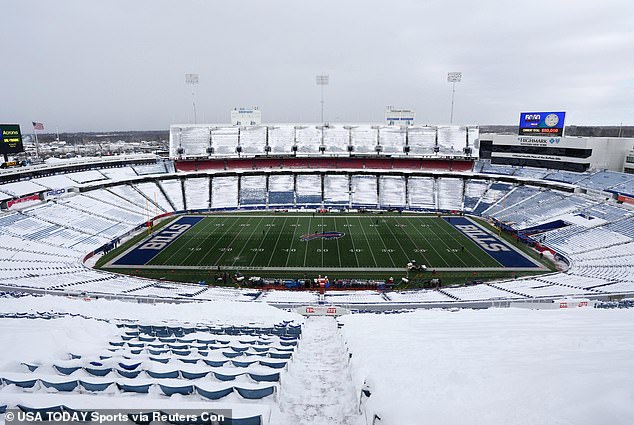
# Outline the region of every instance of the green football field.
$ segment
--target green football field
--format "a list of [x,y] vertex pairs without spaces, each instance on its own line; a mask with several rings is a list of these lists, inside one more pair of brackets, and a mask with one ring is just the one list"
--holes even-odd
[[[404,270],[408,262],[413,259],[430,268],[452,268],[461,269],[484,268],[502,268],[503,266],[455,228],[440,217],[415,215],[372,215],[284,214],[250,215],[218,214],[206,216],[169,244],[146,263],[137,265],[144,268],[161,267],[190,268],[216,268],[239,270],[292,270],[296,271],[339,270]],[[336,236],[330,239],[314,235],[324,233]]]

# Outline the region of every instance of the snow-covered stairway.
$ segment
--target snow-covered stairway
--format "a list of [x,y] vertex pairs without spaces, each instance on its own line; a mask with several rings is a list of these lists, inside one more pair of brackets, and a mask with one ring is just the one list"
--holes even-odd
[[299,346],[282,381],[279,404],[281,415],[280,420],[271,422],[299,425],[303,424],[354,425],[363,423],[357,407],[357,399],[348,367],[348,356],[339,333],[336,320],[332,317],[313,316],[306,319]]

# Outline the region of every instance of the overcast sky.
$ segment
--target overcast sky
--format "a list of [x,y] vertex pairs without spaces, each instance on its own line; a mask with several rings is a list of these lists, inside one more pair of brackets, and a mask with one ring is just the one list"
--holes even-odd
[[47,131],[82,131],[167,129],[171,123],[193,122],[192,95],[184,80],[184,73],[200,73],[200,82],[195,90],[199,122],[227,123],[233,107],[259,105],[264,122],[318,122],[320,118],[320,95],[314,79],[317,73],[330,74],[330,85],[324,90],[327,122],[357,122],[382,121],[385,105],[416,109],[418,124],[449,122],[452,85],[446,81],[448,71],[463,71],[463,81],[456,86],[454,122],[473,124],[516,124],[521,111],[567,111],[568,125],[634,125],[634,3],[630,0],[544,0],[522,1],[484,0],[400,0],[395,2],[367,0],[230,0],[170,1],[2,0],[0,23],[0,122],[22,124],[24,134],[31,131],[31,121],[43,121]]

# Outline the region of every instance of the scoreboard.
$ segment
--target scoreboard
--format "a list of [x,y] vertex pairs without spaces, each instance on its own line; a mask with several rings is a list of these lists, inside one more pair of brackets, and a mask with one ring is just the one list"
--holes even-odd
[[24,151],[21,134],[20,127],[18,124],[0,124],[0,154],[10,154],[22,152]]
[[520,114],[519,133],[520,136],[531,136],[554,137],[559,137],[563,136],[565,116],[565,112],[534,112],[526,113],[524,112]]

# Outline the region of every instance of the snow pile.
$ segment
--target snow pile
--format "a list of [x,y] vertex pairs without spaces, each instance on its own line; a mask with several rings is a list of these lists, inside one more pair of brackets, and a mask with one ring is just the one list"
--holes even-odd
[[45,296],[43,297],[26,297],[18,299],[0,299],[0,311],[4,313],[33,312],[38,312],[52,311],[62,313],[82,314],[90,317],[110,320],[115,319],[128,319],[156,323],[166,320],[173,320],[180,323],[187,322],[220,322],[224,322],[236,325],[251,323],[263,323],[270,324],[285,320],[299,320],[301,316],[275,308],[263,303],[250,303],[226,301],[210,301],[202,303],[192,303],[172,304],[164,303],[150,304],[100,299],[93,299],[86,301],[55,296]]
[[395,315],[356,315],[339,318],[344,325],[342,330],[352,356],[351,364],[353,380],[360,394],[364,382],[369,383],[370,398],[363,397],[369,424],[376,413],[387,424],[418,424],[422,423],[463,424],[469,423],[498,424],[623,424],[634,424],[634,362],[634,310],[605,310],[589,309],[537,311],[514,309],[489,309],[491,310],[424,311]]

